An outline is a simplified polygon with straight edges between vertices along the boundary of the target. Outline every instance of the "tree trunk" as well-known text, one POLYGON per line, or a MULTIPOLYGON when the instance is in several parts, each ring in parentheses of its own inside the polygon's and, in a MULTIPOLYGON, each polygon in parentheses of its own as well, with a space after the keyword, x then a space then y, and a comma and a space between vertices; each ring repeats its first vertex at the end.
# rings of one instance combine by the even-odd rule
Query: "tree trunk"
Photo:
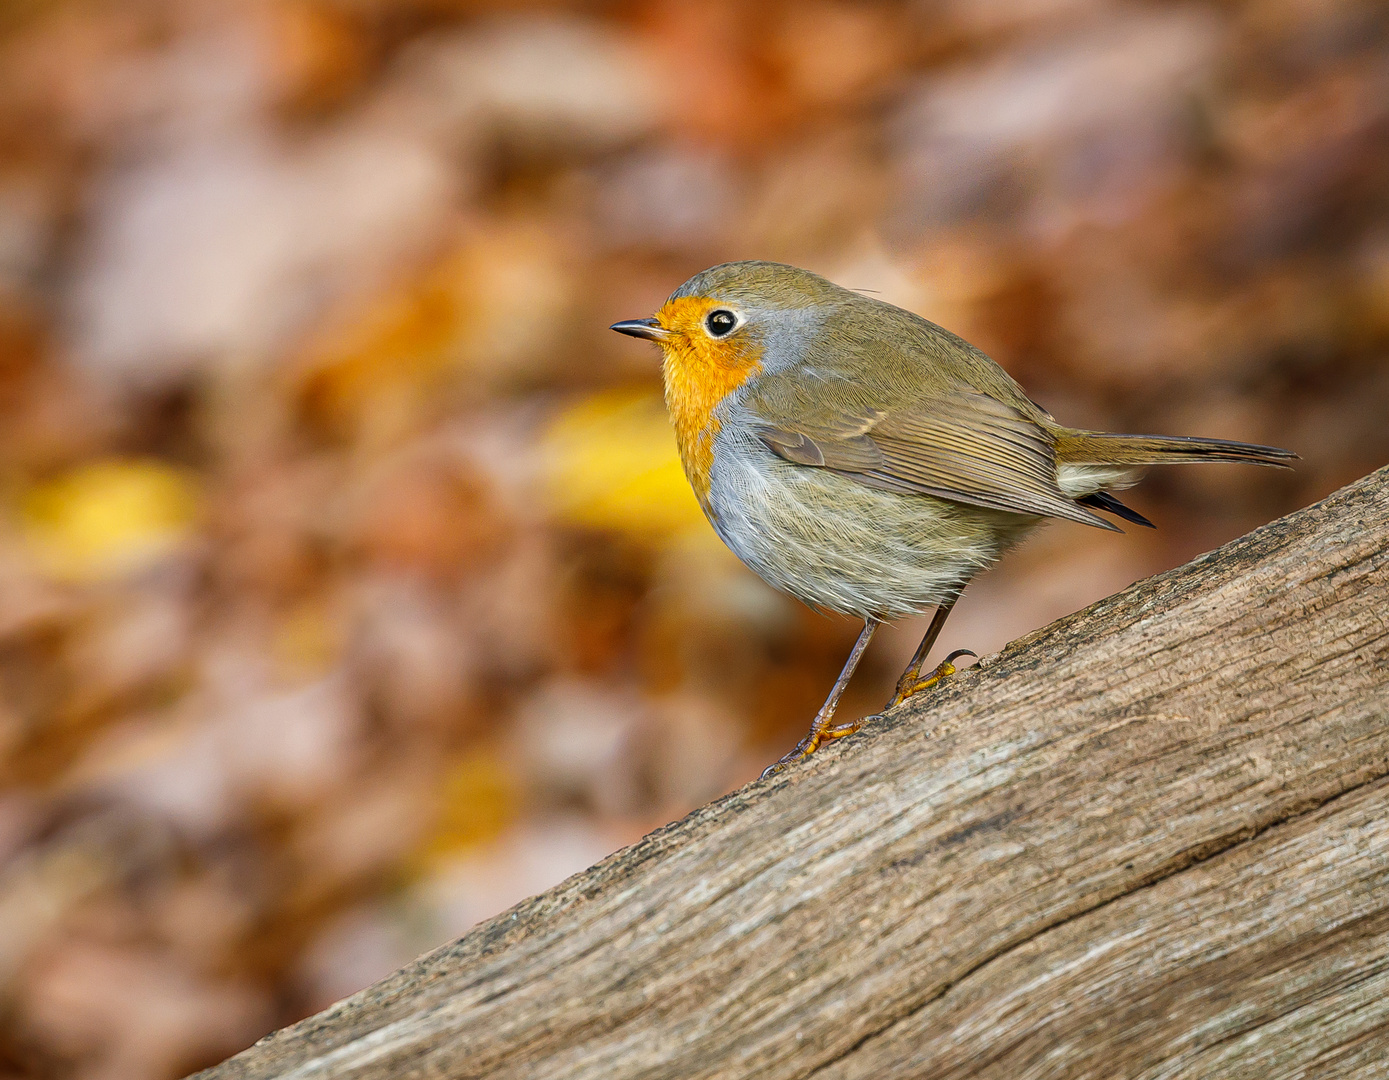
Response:
POLYGON ((1314 1077, 1389 1075, 1389 468, 1321 502, 1026 637, 804 763, 699 810, 319 1015, 276 1033, 202 1077, 464 1078, 715 1077, 919 1078, 1314 1077))

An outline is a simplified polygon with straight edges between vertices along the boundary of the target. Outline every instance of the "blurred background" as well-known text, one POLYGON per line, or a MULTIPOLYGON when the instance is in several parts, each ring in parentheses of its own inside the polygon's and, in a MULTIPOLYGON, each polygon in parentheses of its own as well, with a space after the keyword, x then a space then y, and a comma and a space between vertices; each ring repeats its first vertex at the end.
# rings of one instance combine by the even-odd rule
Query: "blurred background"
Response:
MULTIPOLYGON (((1128 3, 1099 0, 636 0, 608 3, 490 3, 461 0, 9 0, 0 6, 0 1076, 160 1080, 215 1062, 752 777, 803 733, 859 628, 777 596, 726 554, 687 493, 660 398, 656 349, 606 331, 612 320, 648 315, 692 272, 734 257, 788 260, 921 313, 980 344, 1065 423, 1119 430, 1226 436, 1295 448, 1305 458, 1291 474, 1224 466, 1156 473, 1129 500, 1161 527, 1121 536, 1055 523, 967 592, 939 646, 982 652, 1332 491, 1389 460, 1389 9, 1374 0, 1128 3)), ((922 631, 919 622, 880 636, 843 709, 876 711, 922 631)))

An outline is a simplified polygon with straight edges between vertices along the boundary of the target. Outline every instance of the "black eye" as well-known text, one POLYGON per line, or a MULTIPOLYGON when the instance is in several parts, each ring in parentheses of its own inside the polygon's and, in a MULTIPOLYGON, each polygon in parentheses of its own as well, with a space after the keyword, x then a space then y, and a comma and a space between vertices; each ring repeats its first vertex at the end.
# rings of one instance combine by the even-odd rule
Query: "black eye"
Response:
POLYGON ((733 330, 737 324, 737 319, 734 313, 725 309, 715 309, 709 313, 706 319, 706 326, 709 333, 715 337, 723 337, 733 330))

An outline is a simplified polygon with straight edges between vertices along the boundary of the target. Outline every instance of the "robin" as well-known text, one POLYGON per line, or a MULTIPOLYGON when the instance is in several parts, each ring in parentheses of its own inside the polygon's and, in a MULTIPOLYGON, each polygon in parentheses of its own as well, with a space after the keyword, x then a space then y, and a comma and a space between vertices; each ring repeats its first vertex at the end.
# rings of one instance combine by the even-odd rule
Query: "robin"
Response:
POLYGON ((1137 482, 1145 465, 1217 461, 1283 466, 1298 456, 1278 448, 1205 438, 1100 433, 1066 427, 1033 402, 999 364, 958 336, 904 309, 846 289, 806 270, 761 260, 715 265, 684 282, 653 317, 614 323, 611 330, 656 342, 662 349, 665 392, 685 473, 710 523, 734 554, 764 580, 811 606, 860 617, 865 626, 807 735, 767 772, 807 757, 825 742, 858 732, 864 720, 833 724, 835 708, 879 624, 935 608, 931 624, 896 687, 890 707, 954 674, 958 649, 923 679, 924 662, 966 584, 1048 516, 1121 532, 1103 513, 1149 528, 1153 524, 1111 494, 1137 482))

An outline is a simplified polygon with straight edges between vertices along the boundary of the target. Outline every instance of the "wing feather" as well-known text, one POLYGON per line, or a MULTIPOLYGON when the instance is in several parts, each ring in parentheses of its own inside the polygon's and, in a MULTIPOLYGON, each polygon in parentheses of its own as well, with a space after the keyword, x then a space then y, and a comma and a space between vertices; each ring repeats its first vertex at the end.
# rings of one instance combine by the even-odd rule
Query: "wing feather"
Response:
POLYGON ((1016 407, 973 389, 953 389, 895 408, 849 408, 828 412, 821 401, 813 412, 794 423, 761 421, 757 429, 764 443, 786 460, 807 466, 827 468, 874 487, 906 493, 920 493, 987 508, 1032 515, 1054 516, 1117 531, 1117 527, 1068 498, 1057 485, 1054 441, 1049 431, 1016 407))

